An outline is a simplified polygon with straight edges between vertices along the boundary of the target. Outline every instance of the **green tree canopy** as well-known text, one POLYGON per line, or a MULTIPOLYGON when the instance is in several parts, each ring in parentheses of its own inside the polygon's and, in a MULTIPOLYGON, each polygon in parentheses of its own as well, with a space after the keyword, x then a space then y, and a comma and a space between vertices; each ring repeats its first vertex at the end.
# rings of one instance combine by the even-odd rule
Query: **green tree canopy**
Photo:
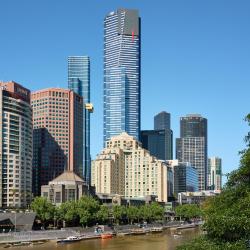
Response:
POLYGON ((155 220, 162 220, 164 217, 164 208, 156 202, 153 202, 150 206, 152 213, 152 219, 155 220))
POLYGON ((79 216, 77 212, 77 202, 73 201, 70 201, 63 203, 56 209, 57 219, 61 221, 66 221, 64 222, 72 224, 77 223, 78 219, 79 221, 79 216))
POLYGON ((134 221, 139 219, 139 211, 138 207, 133 206, 129 206, 127 209, 126 215, 127 214, 128 221, 132 224, 134 221))
POLYGON ((119 223, 126 215, 126 208, 123 206, 115 205, 114 207, 113 205, 112 211, 114 219, 117 224, 119 224, 119 223))
POLYGON ((96 218, 96 215, 99 210, 100 206, 97 200, 96 201, 93 197, 87 196, 83 196, 77 203, 77 212, 79 216, 80 222, 80 224, 85 225, 87 225, 94 222, 96 218))
POLYGON ((105 205, 101 205, 99 210, 96 215, 97 221, 100 223, 104 223, 108 221, 109 217, 109 210, 107 206, 105 205))
POLYGON ((183 204, 185 205, 181 205, 177 206, 175 210, 176 216, 182 217, 188 220, 195 218, 197 218, 201 217, 202 213, 201 209, 195 204, 183 204))
POLYGON ((45 198, 43 197, 36 197, 32 203, 31 202, 31 206, 32 210, 36 212, 37 216, 42 222, 43 223, 47 222, 45 221, 53 220, 55 212, 55 208, 53 204, 45 198))

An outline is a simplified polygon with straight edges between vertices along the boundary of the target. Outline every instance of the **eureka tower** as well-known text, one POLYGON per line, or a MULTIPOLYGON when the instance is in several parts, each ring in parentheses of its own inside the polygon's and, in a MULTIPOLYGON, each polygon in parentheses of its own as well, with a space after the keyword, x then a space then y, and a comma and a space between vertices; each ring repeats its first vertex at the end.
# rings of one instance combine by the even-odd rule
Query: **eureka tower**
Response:
POLYGON ((139 140, 140 124, 140 111, 141 99, 140 95, 141 75, 141 63, 140 28, 140 18, 137 10, 119 9, 118 10, 110 13, 105 17, 104 24, 104 129, 103 133, 104 137, 104 144, 113 136, 117 135, 125 131, 130 135, 139 140))

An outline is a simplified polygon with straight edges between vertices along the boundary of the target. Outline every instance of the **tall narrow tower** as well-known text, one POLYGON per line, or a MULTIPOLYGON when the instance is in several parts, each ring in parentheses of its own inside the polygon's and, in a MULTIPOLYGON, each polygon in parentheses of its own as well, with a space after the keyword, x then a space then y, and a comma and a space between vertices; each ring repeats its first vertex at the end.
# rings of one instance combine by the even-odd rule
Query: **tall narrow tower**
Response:
POLYGON ((140 105, 141 101, 140 92, 140 79, 141 81, 140 66, 141 53, 140 44, 140 18, 137 10, 119 9, 118 10, 110 13, 105 17, 104 24, 104 128, 103 135, 104 143, 113 136, 118 135, 122 132, 126 131, 130 135, 139 140, 140 124, 140 105))
POLYGON ((0 82, 0 208, 13 207, 26 207, 31 203, 32 195, 32 139, 33 141, 32 132, 32 109, 30 103, 30 91, 19 84, 13 81, 9 82, 0 82))
POLYGON ((181 117, 180 122, 180 138, 176 138, 176 158, 182 162, 188 162, 192 164, 196 168, 198 172, 199 190, 205 190, 207 187, 207 119, 202 117, 201 115, 196 114, 192 114, 184 117, 181 117))
POLYGON ((208 159, 208 188, 211 190, 221 190, 222 188, 222 159, 218 157, 212 157, 208 159))
POLYGON ((84 129, 83 136, 83 163, 84 169, 83 176, 88 183, 90 179, 90 161, 91 163, 90 154, 90 110, 86 108, 86 104, 90 103, 90 60, 88 56, 68 56, 68 88, 72 90, 79 95, 83 97, 84 105, 84 115, 83 113, 84 118, 83 129, 84 129))

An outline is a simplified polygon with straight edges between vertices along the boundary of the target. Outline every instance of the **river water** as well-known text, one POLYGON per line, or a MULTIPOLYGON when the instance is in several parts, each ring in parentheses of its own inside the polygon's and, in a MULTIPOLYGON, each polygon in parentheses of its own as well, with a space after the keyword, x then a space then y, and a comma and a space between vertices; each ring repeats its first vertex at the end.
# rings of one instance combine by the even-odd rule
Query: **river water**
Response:
POLYGON ((26 249, 35 250, 101 250, 149 250, 175 250, 176 246, 181 244, 186 241, 190 240, 199 234, 199 229, 189 229, 187 230, 183 230, 181 238, 175 239, 171 234, 169 230, 166 230, 162 233, 142 235, 120 236, 115 237, 111 239, 95 239, 87 240, 79 242, 67 244, 58 244, 54 242, 49 242, 42 245, 21 247, 12 247, 11 250, 22 250, 26 249))

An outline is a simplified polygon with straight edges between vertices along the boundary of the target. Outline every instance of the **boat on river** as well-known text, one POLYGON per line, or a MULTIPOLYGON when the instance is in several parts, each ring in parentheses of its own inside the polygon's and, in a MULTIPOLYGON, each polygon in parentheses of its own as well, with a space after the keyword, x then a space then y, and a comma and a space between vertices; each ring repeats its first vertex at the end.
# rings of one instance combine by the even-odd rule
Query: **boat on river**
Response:
POLYGON ((174 239, 178 239, 183 237, 183 236, 179 234, 175 234, 173 235, 174 239))
POLYGON ((145 234, 148 232, 143 228, 139 228, 135 229, 132 229, 131 232, 133 235, 138 235, 145 234))
POLYGON ((113 234, 111 233, 102 233, 101 235, 101 239, 108 239, 113 237, 113 234))
POLYGON ((131 231, 127 231, 125 232, 118 232, 117 231, 116 236, 122 236, 131 235, 131 231))
POLYGON ((163 227, 153 227, 153 229, 152 227, 150 231, 153 233, 159 233, 163 232, 163 227))
POLYGON ((75 236, 70 236, 64 239, 58 240, 57 243, 70 243, 80 241, 84 238, 83 237, 75 236))
POLYGON ((190 223, 192 224, 184 224, 178 227, 176 227, 177 230, 190 229, 197 227, 198 227, 198 224, 194 223, 190 223))

